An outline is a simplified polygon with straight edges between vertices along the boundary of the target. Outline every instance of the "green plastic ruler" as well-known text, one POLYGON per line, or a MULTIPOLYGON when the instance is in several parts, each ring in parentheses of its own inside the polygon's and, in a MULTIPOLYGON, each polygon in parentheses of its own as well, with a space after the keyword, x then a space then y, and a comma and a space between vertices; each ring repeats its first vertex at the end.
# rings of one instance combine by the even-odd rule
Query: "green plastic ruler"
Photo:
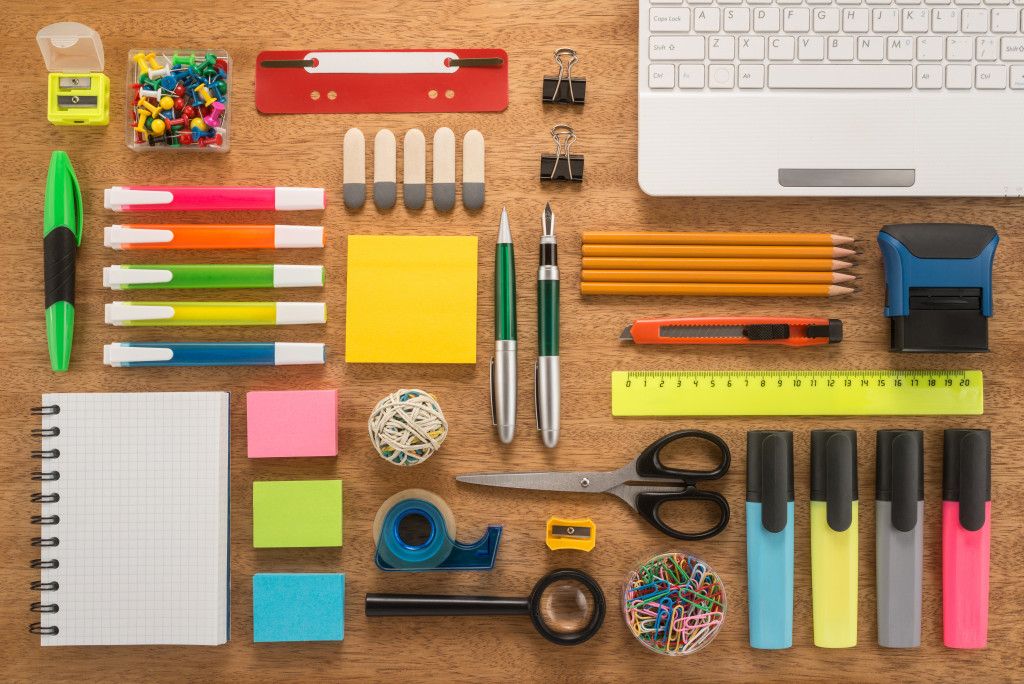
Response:
POLYGON ((975 415, 983 413, 983 384, 981 371, 887 371, 617 371, 612 373, 612 414, 616 416, 854 415, 975 415))

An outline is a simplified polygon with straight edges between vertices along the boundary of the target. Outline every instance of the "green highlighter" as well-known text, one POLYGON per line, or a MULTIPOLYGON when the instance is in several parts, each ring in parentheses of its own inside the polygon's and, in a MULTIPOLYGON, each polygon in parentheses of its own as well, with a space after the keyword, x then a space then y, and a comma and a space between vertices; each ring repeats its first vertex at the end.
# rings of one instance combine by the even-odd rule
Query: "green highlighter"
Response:
POLYGON ((81 242, 83 225, 80 188, 67 154, 62 151, 54 151, 51 157, 46 186, 44 212, 44 256, 45 312, 48 348, 52 369, 56 371, 68 371, 73 336, 76 251, 81 242))

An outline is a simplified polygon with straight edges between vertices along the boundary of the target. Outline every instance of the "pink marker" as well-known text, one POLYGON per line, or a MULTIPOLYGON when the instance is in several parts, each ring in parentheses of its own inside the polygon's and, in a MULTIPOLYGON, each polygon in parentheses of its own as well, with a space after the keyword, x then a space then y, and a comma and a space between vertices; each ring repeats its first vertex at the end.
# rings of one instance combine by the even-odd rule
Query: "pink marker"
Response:
POLYGON ((160 187, 140 186, 122 187, 118 186, 104 190, 104 208, 118 212, 147 211, 236 211, 259 210, 275 211, 320 210, 325 209, 325 192, 323 188, 259 187, 160 187))
POLYGON ((986 647, 989 592, 991 488, 991 438, 989 430, 947 429, 944 434, 943 481, 943 642, 950 648, 982 648, 986 647))

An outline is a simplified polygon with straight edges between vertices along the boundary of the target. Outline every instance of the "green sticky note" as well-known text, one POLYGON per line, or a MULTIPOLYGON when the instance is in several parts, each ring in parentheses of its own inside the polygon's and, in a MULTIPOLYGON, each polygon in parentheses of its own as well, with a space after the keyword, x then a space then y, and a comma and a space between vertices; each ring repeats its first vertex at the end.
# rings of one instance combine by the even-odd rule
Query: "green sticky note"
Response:
POLYGON ((342 480, 318 480, 314 481, 266 481, 253 483, 253 545, 257 548, 300 547, 326 547, 342 545, 342 480))

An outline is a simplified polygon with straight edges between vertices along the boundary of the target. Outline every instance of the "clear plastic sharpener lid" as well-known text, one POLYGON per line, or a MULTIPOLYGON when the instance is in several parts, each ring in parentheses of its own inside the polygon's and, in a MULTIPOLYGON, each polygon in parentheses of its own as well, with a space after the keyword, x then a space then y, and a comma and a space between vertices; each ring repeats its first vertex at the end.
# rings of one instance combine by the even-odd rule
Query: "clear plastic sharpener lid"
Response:
POLYGON ((42 53, 48 72, 102 72, 104 64, 104 53, 101 39, 98 33, 89 27, 77 22, 60 22, 46 26, 37 33, 36 39, 42 53))

